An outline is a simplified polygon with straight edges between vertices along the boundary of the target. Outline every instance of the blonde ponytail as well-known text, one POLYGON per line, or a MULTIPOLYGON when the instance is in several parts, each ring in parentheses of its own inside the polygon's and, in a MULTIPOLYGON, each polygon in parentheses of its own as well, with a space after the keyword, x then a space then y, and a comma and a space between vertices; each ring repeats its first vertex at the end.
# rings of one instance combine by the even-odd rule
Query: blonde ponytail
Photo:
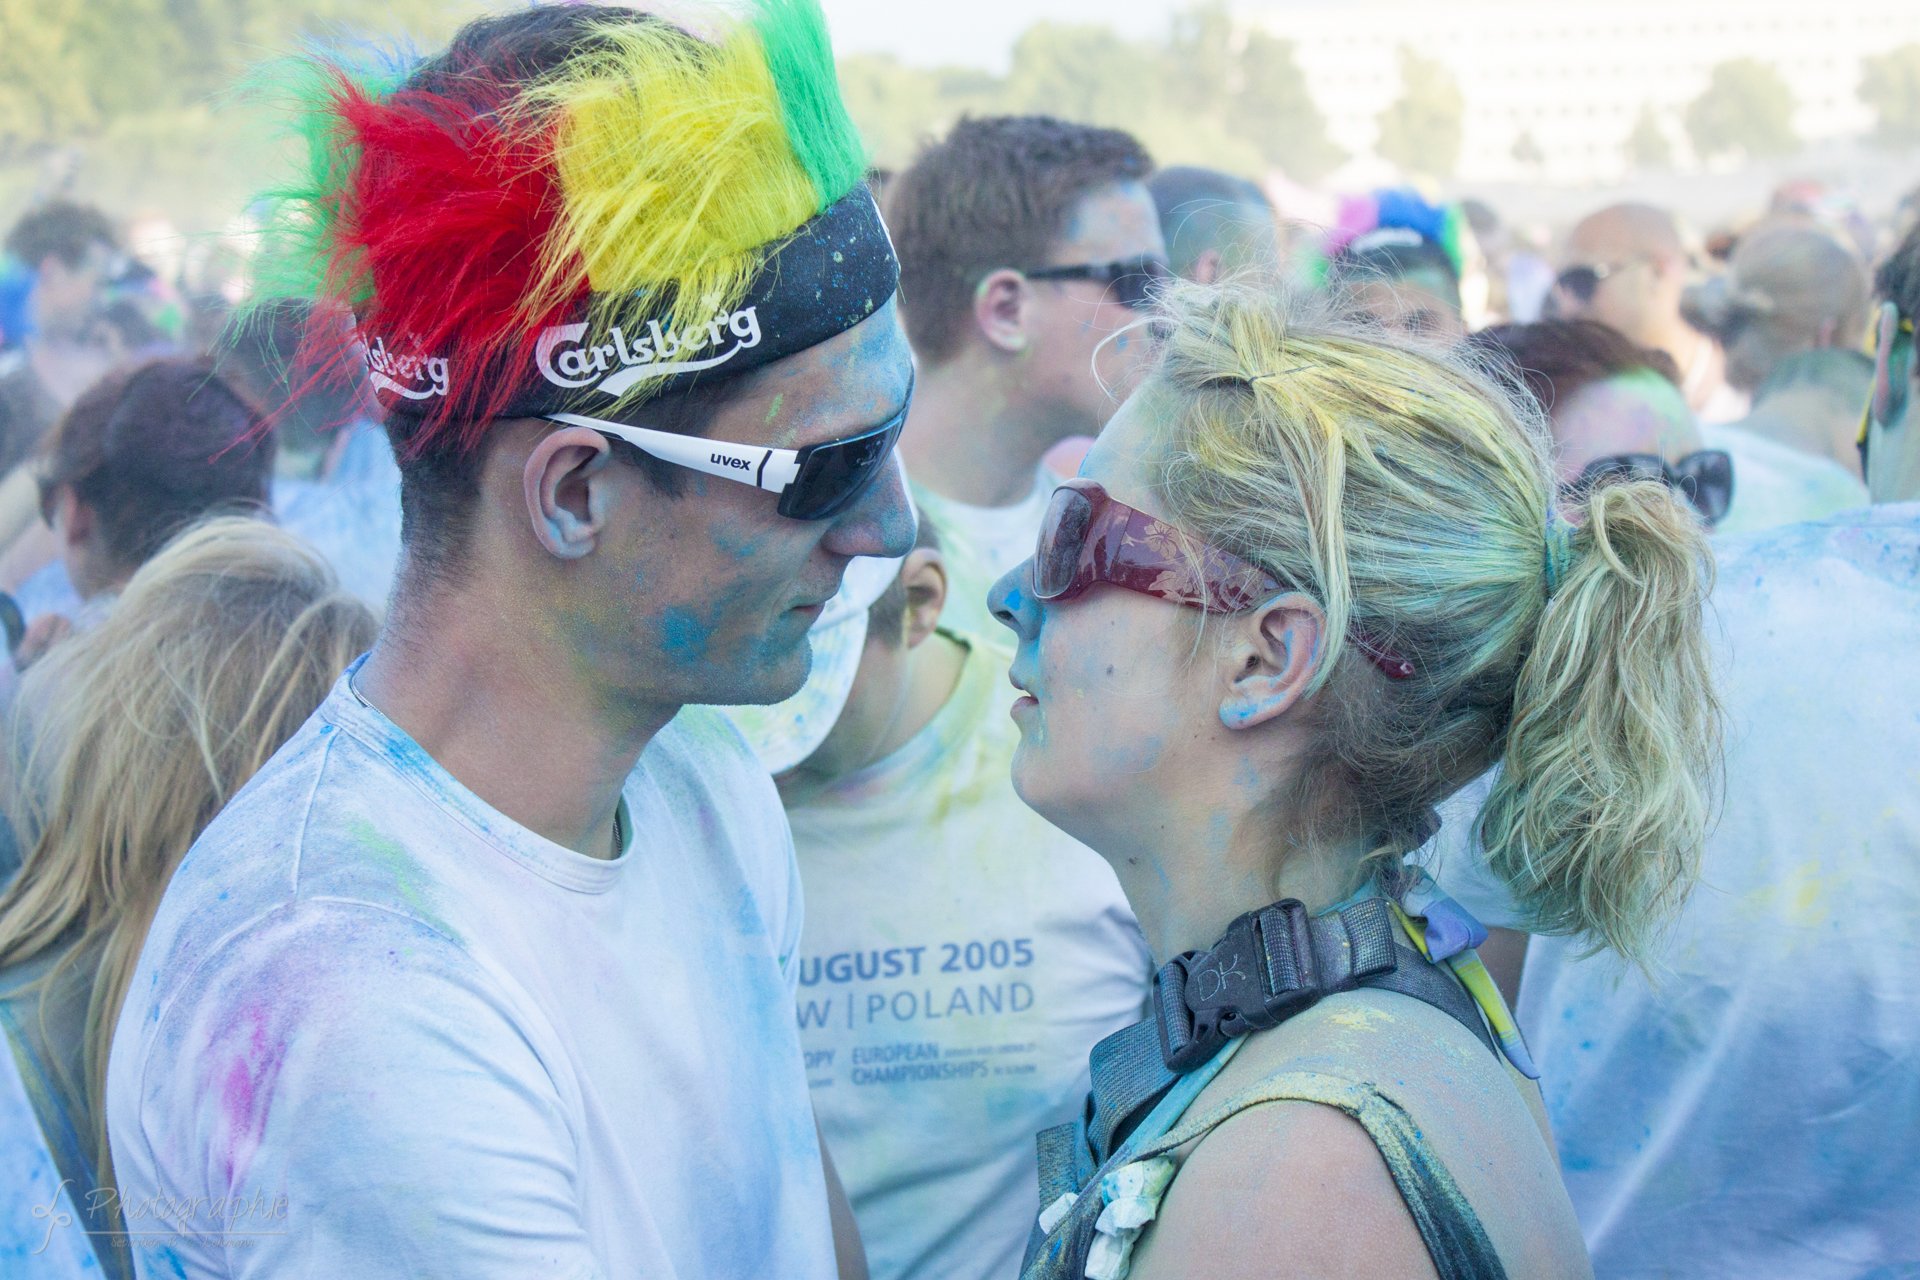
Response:
POLYGON ((1314 677, 1313 745, 1288 792, 1271 805, 1299 846, 1364 841, 1376 859, 1396 861, 1429 837, 1432 807, 1497 764, 1505 767, 1480 829, 1494 864, 1539 931, 1581 935, 1639 961, 1663 919, 1679 907, 1697 875, 1719 738, 1702 624, 1711 560, 1699 523, 1661 484, 1602 486, 1584 499, 1570 531, 1556 512, 1550 436, 1536 409, 1501 373, 1460 355, 1396 342, 1377 331, 1310 317, 1272 291, 1231 286, 1173 290, 1160 359, 1145 394, 1167 418, 1157 492, 1178 525, 1309 593, 1325 611, 1327 636, 1314 677), (1366 654, 1367 646, 1405 660, 1412 674, 1390 680, 1366 654))
POLYGON ((42 985, 42 998, 73 964, 93 963, 82 1059, 87 1079, 66 1084, 89 1101, 93 1130, 84 1136, 101 1186, 112 1186, 111 1154, 105 1127, 105 1074, 112 1035, 150 924, 174 868, 221 807, 307 719, 348 663, 371 644, 378 626, 367 607, 341 590, 325 560, 295 536, 256 519, 213 518, 180 533, 134 575, 109 617, 94 630, 65 642, 27 674, 16 705, 43 710, 15 754, 25 756, 13 809, 18 828, 36 835, 19 874, 0 896, 0 965, 18 964, 65 946, 42 985))
POLYGON ((1712 581, 1712 557, 1698 522, 1657 482, 1601 485, 1585 497, 1570 533, 1570 555, 1520 674, 1501 772, 1480 818, 1480 835, 1492 869, 1528 908, 1535 932, 1586 935, 1630 958, 1643 958, 1651 934, 1677 910, 1697 876, 1719 757, 1719 713, 1711 683, 1702 612, 1712 581))

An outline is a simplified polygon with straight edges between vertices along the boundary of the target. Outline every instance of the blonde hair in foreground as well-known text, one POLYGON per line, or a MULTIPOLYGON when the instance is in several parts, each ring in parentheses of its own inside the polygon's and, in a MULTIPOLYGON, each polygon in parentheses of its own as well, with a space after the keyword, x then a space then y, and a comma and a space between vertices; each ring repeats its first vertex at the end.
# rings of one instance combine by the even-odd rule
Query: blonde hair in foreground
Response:
POLYGON ((0 900, 0 965, 27 960, 60 943, 70 929, 81 932, 70 958, 104 941, 87 1013, 84 1055, 100 1185, 112 1186, 104 1117, 105 1069, 114 1028, 150 922, 174 868, 215 814, 317 708, 346 664, 371 644, 377 626, 367 606, 341 591, 328 564, 296 537, 258 520, 221 517, 179 534, 135 574, 105 623, 55 649, 24 678, 19 705, 46 707, 21 777, 30 778, 20 830, 39 833, 17 878, 0 900))
POLYGON ((1550 594, 1547 573, 1553 489, 1546 431, 1494 372, 1432 349, 1395 345, 1379 333, 1303 319, 1276 293, 1229 288, 1178 290, 1155 388, 1175 403, 1160 494, 1180 525, 1297 585, 1326 611, 1327 633, 1312 688, 1319 748, 1280 807, 1314 839, 1369 837, 1377 857, 1396 859, 1425 840, 1433 806, 1497 763, 1502 769, 1478 827, 1492 870, 1510 887, 1536 932, 1580 935, 1645 964, 1653 936, 1678 910, 1696 879, 1719 763, 1719 713, 1710 682, 1702 609, 1713 579, 1710 551, 1698 522, 1661 483, 1607 484, 1581 499, 1559 583, 1550 594), (1350 640, 1359 634, 1411 661, 1415 675, 1391 681, 1350 640))

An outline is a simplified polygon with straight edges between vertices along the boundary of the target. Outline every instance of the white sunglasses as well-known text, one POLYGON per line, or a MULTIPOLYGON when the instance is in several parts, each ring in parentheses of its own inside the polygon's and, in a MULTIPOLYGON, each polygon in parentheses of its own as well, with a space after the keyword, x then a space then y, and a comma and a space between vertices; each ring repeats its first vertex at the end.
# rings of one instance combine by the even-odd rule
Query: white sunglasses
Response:
POLYGON ((549 421, 592 429, 621 439, 652 456, 678 466, 742 483, 779 495, 778 514, 796 520, 820 520, 834 517, 858 500, 877 477, 892 454, 911 402, 911 388, 899 412, 880 426, 849 437, 808 445, 798 450, 747 445, 655 430, 573 413, 544 414, 549 421))

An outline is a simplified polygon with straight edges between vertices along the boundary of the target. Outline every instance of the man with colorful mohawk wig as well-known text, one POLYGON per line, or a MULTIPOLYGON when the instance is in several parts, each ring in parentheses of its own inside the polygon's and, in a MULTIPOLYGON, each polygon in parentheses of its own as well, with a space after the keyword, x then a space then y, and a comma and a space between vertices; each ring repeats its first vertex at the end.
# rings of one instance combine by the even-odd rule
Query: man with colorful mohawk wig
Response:
POLYGON ((382 635, 309 722, 211 824, 180 866, 153 923, 111 1061, 108 1105, 121 1191, 203 1211, 169 1221, 138 1255, 143 1275, 823 1277, 864 1273, 864 1262, 812 1115, 793 1013, 801 900, 780 798, 733 728, 703 704, 778 702, 799 689, 810 668, 809 632, 853 557, 902 557, 916 526, 894 451, 914 373, 893 300, 899 268, 868 192, 816 0, 760 0, 685 27, 633 10, 582 5, 531 9, 467 25, 444 51, 400 73, 373 76, 316 57, 291 81, 307 164, 277 199, 257 278, 263 293, 314 298, 354 325, 402 467, 405 558, 382 635))

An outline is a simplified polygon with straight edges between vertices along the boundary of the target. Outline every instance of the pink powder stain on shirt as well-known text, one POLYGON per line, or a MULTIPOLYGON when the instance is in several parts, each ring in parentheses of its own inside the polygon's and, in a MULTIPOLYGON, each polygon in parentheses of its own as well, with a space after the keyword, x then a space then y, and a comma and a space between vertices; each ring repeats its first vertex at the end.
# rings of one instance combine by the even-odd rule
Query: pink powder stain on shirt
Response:
POLYGON ((220 1110, 214 1147, 224 1158, 227 1185, 232 1189, 244 1181, 263 1138, 277 1080, 286 1052, 286 1044, 269 1035, 270 1013, 264 1005, 250 1004, 237 1011, 231 1024, 210 1043, 208 1060, 226 1065, 215 1068, 220 1110))

